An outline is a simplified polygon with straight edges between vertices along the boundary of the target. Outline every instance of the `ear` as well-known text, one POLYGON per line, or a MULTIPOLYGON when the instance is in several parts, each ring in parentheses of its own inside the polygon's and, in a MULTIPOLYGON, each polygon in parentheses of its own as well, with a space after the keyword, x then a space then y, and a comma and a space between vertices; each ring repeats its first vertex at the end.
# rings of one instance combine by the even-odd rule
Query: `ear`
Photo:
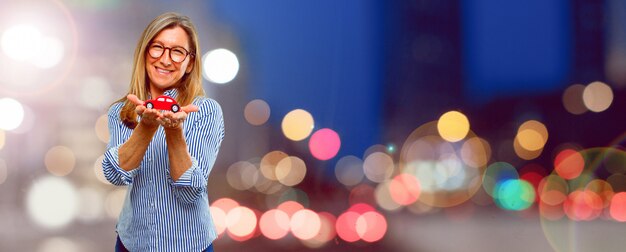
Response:
POLYGON ((194 64, 192 64, 196 61, 190 61, 189 64, 188 64, 185 72, 188 74, 193 70, 194 64))

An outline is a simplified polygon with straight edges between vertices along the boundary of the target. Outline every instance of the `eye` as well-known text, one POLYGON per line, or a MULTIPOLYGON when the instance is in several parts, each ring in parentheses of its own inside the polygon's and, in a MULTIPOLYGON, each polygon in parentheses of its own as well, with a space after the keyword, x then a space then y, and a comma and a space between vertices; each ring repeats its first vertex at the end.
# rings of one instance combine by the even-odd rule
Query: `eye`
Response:
POLYGON ((172 51, 173 54, 177 55, 182 56, 186 55, 186 51, 182 48, 173 48, 172 51))
POLYGON ((158 44, 152 44, 149 48, 152 50, 163 50, 164 47, 162 45, 158 44))

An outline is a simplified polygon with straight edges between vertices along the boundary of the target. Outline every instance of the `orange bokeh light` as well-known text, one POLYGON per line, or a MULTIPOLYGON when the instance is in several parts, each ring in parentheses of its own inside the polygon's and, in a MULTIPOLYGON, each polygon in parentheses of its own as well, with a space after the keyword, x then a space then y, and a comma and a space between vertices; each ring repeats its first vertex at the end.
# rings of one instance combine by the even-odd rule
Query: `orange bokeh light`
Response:
POLYGON ((578 152, 574 150, 570 149, 566 149, 558 153, 554 161, 555 169, 556 173, 563 178, 571 180, 577 177, 581 174, 583 170, 585 165, 585 161, 582 155, 578 152))
POLYGON ((614 219, 620 222, 626 222, 626 192, 620 192, 616 194, 612 197, 612 198, 610 206, 610 216, 614 219))

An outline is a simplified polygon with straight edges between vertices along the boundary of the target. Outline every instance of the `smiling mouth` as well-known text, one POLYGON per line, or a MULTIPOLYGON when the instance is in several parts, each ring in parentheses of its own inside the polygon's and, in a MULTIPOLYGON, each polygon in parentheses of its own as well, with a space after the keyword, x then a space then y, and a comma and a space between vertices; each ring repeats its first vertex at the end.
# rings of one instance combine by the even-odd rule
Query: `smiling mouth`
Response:
POLYGON ((157 67, 154 68, 156 69, 157 73, 165 75, 169 74, 174 71, 164 69, 157 67))

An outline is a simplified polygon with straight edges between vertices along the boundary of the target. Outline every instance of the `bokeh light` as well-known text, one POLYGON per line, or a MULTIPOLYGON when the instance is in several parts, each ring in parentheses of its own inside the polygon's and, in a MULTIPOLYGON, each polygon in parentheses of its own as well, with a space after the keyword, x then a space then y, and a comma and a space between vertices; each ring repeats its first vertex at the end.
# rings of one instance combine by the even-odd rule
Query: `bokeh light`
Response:
POLYGON ((110 83, 105 78, 98 76, 90 76, 86 78, 81 82, 79 97, 77 97, 82 104, 86 107, 93 109, 97 111, 106 111, 111 103, 111 101, 115 99, 111 87, 110 83))
POLYGON ((471 137, 463 143, 460 153, 461 158, 465 164, 471 167, 477 168, 486 166, 491 158, 491 148, 489 143, 485 140, 479 137, 471 137))
POLYGON ((524 210, 530 207, 535 201, 535 191, 531 184, 524 180, 520 179, 507 179, 507 180, 500 182, 496 185, 496 189, 494 193, 497 205, 506 210, 519 211, 524 210))
POLYGON ((238 206, 228 211, 226 218, 227 231, 230 235, 235 236, 241 238, 246 237, 253 233, 256 227, 257 223, 257 218, 255 213, 249 208, 241 206, 238 206))
POLYGON ((326 212, 321 212, 316 214, 319 216, 320 222, 320 230, 315 236, 310 239, 304 240, 302 241, 304 245, 310 248, 320 248, 330 241, 334 239, 336 235, 335 225, 336 221, 335 216, 330 213, 326 212))
POLYGON ((611 201, 610 206, 610 214, 612 218, 620 222, 626 222, 626 192, 619 192, 614 195, 611 201))
POLYGON ((375 152, 366 157, 363 166, 363 170, 366 177, 371 181, 380 183, 387 179, 389 179, 393 173, 395 165, 392 157, 385 153, 381 152, 375 152))
POLYGON ((104 214, 104 203, 105 199, 103 191, 94 187, 83 187, 78 190, 78 200, 79 202, 78 207, 77 218, 82 221, 88 223, 93 223, 100 220, 104 214))
POLYGON ((465 138, 470 130, 470 126, 469 121, 465 115, 457 111, 450 111, 443 114, 439 119, 437 123, 437 128, 440 136, 447 141, 452 142, 457 142, 465 138))
POLYGON ((355 156, 349 155, 345 156, 338 160, 335 166, 335 176, 339 182, 346 186, 352 186, 356 185, 362 181, 364 176, 363 167, 363 161, 359 158, 355 156))
POLYGON ((328 160, 336 156, 339 150, 341 145, 341 141, 339 135, 334 131, 328 128, 324 128, 317 131, 312 135, 309 141, 309 148, 312 155, 316 158, 320 160, 328 160))
POLYGON ((253 187, 258 179, 259 174, 258 170, 255 165, 249 162, 245 161, 240 161, 231 165, 228 169, 226 175, 226 179, 230 186, 238 190, 247 190, 253 187))
POLYGON ((585 90, 585 86, 581 84, 575 84, 568 87, 564 92, 562 97, 562 101, 565 108, 568 112, 575 115, 579 115, 584 113, 588 111, 583 100, 583 91, 585 90))
POLYGON ((289 156, 285 153, 281 151, 272 151, 263 156, 261 160, 260 165, 260 170, 263 176, 268 179, 271 180, 275 181, 277 180, 276 173, 276 167, 281 160, 288 157, 289 156))
POLYGON ((4 130, 9 131, 13 130, 19 127, 22 122, 24 118, 24 109, 21 103, 11 98, 2 98, 0 101, 0 111, 2 111, 2 120, 0 120, 0 129, 4 130))
POLYGON ((127 188, 118 188, 111 191, 106 195, 105 202, 105 211, 108 217, 112 219, 118 219, 122 209, 126 196, 127 192, 127 188))
POLYGON ((67 238, 63 237, 51 237, 53 238, 48 238, 44 240, 40 243, 36 252, 57 252, 61 251, 66 252, 76 252, 85 251, 78 244, 67 238))
POLYGON ((4 160, 0 158, 0 185, 1 185, 7 180, 8 174, 8 168, 6 163, 4 160))
POLYGON ((93 168, 94 173, 97 180, 104 184, 109 185, 110 185, 104 174, 102 163, 104 159, 104 155, 100 155, 96 160, 94 163, 93 168))
POLYGON ((20 25, 15 25, 5 30, 0 41, 4 53, 11 58, 18 61, 25 61, 31 59, 37 55, 37 50, 33 50, 34 48, 38 48, 42 37, 41 31, 34 26, 29 24, 18 24, 20 25))
POLYGON ((96 135, 100 141, 104 143, 108 143, 110 139, 110 137, 108 129, 108 116, 106 115, 102 115, 96 120, 95 127, 95 131, 96 135))
POLYGON ((74 168, 76 161, 74 153, 72 150, 65 146, 55 146, 50 148, 45 155, 45 165, 47 170, 52 174, 56 176, 65 176, 71 172, 74 168))
POLYGON ((209 208, 218 236, 222 235, 225 231, 227 227, 226 221, 227 217, 226 212, 220 208, 213 205, 209 207, 209 208))
POLYGON ((543 149, 548 139, 548 132, 544 124, 535 120, 530 120, 523 123, 518 129, 516 138, 519 143, 521 147, 529 151, 535 151, 543 149))
POLYGON ((78 211, 78 198, 76 190, 70 182, 62 178, 54 177, 44 177, 33 182, 26 196, 26 207, 30 218, 42 227, 54 229, 63 227, 71 222, 75 218, 78 211))
POLYGON ((399 203, 392 197, 391 186, 391 182, 392 181, 388 180, 384 182, 379 184, 378 184, 375 190, 374 194, 376 201, 377 205, 384 209, 388 211, 397 211, 401 209, 403 205, 399 203))
POLYGON ((574 150, 570 149, 565 149, 558 153, 554 160, 555 172, 560 176, 566 179, 570 180, 576 178, 581 174, 583 170, 585 165, 585 161, 582 155, 578 152, 574 150))
POLYGON ((578 221, 587 221, 592 220, 598 217, 601 213, 603 206, 601 199, 598 195, 590 191, 582 190, 575 190, 569 194, 564 203, 563 207, 566 214, 571 220, 578 221))
POLYGON ((268 103, 260 99, 256 99, 249 102, 245 107, 244 112, 244 116, 247 122, 251 124, 256 126, 261 125, 267 122, 270 116, 271 111, 268 103))
POLYGON ((278 209, 272 209, 265 212, 261 217, 259 221, 259 227, 262 234, 269 239, 274 240, 280 239, 284 237, 289 233, 291 224, 290 217, 284 212, 278 209))
POLYGON ((302 240, 310 239, 316 236, 320 231, 321 225, 321 221, 319 217, 316 213, 311 210, 307 209, 302 209, 293 214, 291 218, 290 225, 291 231, 294 236, 302 240))
POLYGON ((390 194, 392 199, 397 203, 404 206, 411 204, 417 201, 419 197, 421 190, 420 184, 416 177, 410 174, 405 173, 401 173, 393 178, 390 182, 389 189, 390 194))
POLYGON ((337 218, 336 225, 336 231, 338 236, 343 240, 349 242, 355 242, 360 239, 359 234, 356 229, 357 224, 360 214, 352 211, 348 211, 343 213, 337 218))
MULTIPOLYGON (((63 58, 65 51, 64 44, 60 39, 53 37, 45 37, 41 38, 38 44, 38 47, 34 49, 37 56, 36 59, 32 59, 31 62, 34 66, 45 69, 54 67, 60 63, 63 58)), ((33 48, 29 49, 33 51, 33 48)))
POLYGON ((223 48, 219 48, 206 53, 203 57, 203 73, 205 78, 210 81, 214 83, 220 84, 224 84, 229 82, 233 80, 236 76, 239 70, 239 62, 236 55, 232 52, 228 50, 223 48))
POLYGON ((365 241, 370 243, 378 241, 383 238, 386 233, 387 229, 387 223, 385 217, 381 214, 377 212, 373 211, 368 211, 359 216, 356 223, 356 230, 360 238, 365 241))
POLYGON ((497 199, 498 184, 504 183, 506 181, 519 179, 519 175, 515 167, 508 163, 504 162, 495 162, 488 166, 485 171, 483 178, 483 187, 488 194, 497 199))
POLYGON ((6 134, 4 130, 0 129, 0 149, 1 151, 4 146, 6 141, 6 134))
POLYGON ((354 205, 360 203, 364 203, 370 205, 375 205, 376 203, 375 192, 375 188, 370 185, 366 184, 359 184, 350 190, 350 194, 348 200, 348 201, 350 205, 354 205))
POLYGON ((282 121, 281 127, 284 134, 288 139, 295 141, 299 141, 304 139, 308 137, 311 133, 314 127, 314 121, 312 115, 308 112, 304 110, 300 109, 295 109, 286 114, 282 121))
POLYGON ((519 141, 520 139, 516 136, 514 140, 513 141, 513 149, 516 155, 520 158, 524 160, 532 160, 538 158, 541 154, 543 150, 544 149, 535 150, 533 151, 526 149, 521 145, 519 141))
POLYGON ((300 183, 304 178, 307 172, 306 165, 303 160, 297 157, 293 156, 288 157, 284 158, 276 164, 276 177, 278 181, 284 185, 289 186, 294 186, 300 183))
POLYGON ((607 84, 600 82, 596 81, 586 86, 583 92, 583 100, 585 105, 590 111, 597 112, 601 112, 609 108, 613 101, 613 92, 611 88, 607 84))
POLYGON ((20 62, 27 61, 37 67, 45 69, 53 67, 60 63, 63 58, 65 51, 64 44, 59 38, 53 37, 45 37, 38 28, 29 24, 20 24, 8 28, 3 34, 0 42, 4 53, 12 59, 20 62))

